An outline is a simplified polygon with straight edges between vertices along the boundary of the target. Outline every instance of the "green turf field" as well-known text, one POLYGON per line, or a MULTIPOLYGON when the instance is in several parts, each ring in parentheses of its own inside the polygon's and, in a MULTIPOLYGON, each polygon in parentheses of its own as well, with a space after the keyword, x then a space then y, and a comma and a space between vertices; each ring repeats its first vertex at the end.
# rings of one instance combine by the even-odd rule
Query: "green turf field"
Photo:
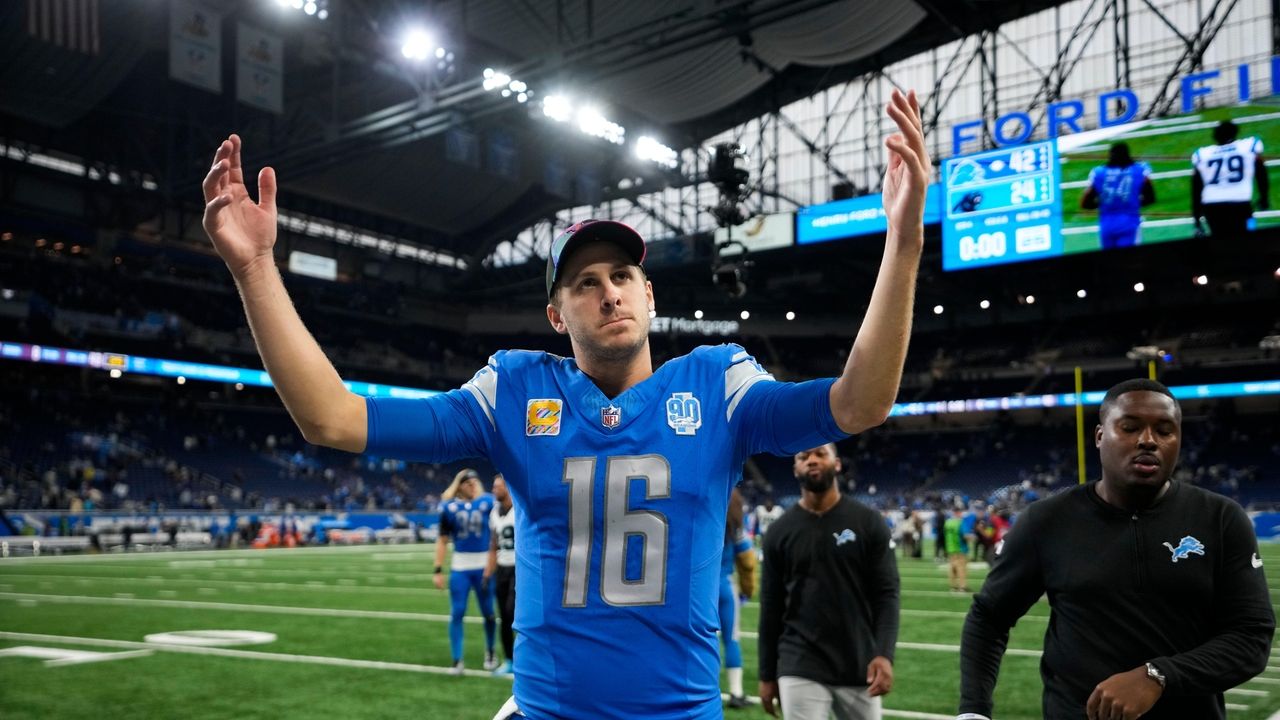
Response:
MULTIPOLYGON (((1118 140, 1128 143, 1133 158, 1151 164, 1157 202, 1143 209, 1142 243, 1147 244, 1190 238, 1193 232, 1190 217, 1190 156, 1196 149, 1212 143, 1212 125, 1227 117, 1236 120, 1240 128, 1240 137, 1258 136, 1264 144, 1264 157, 1274 157, 1280 147, 1280 106, 1255 104, 1210 109, 1201 113, 1162 120, 1095 144, 1062 154, 1064 254, 1098 250, 1097 211, 1080 210, 1080 198, 1090 171, 1096 166, 1105 164, 1109 146, 1118 140), (1238 121, 1251 116, 1261 118, 1247 123, 1238 121)), ((1272 185, 1271 204, 1273 209, 1280 207, 1280 166, 1268 165, 1272 185)), ((1255 214, 1259 227, 1280 225, 1280 213, 1255 214)))
MULTIPOLYGON (((431 545, 171 553, 0 560, 0 716, 7 720, 60 717, 201 718, 294 717, 399 718, 488 720, 509 695, 510 681, 480 671, 483 631, 476 616, 466 628, 468 677, 448 677, 447 596, 430 586, 431 545), (191 630, 236 630, 275 633, 275 642, 222 648, 180 647, 143 643, 147 634, 191 630), (10 655, 19 647, 129 654, 71 657, 64 661, 10 655)), ((886 700, 886 717, 954 718, 958 688, 958 641, 969 597, 948 593, 944 567, 929 561, 902 560, 902 628, 897 653, 895 689, 886 700)), ((1049 607, 1042 602, 1015 628, 1003 667, 997 694, 998 718, 1005 720, 1038 718, 1040 686, 1036 664, 1049 607)), ((1226 695, 1232 720, 1265 719, 1280 709, 1280 665, 1279 661, 1261 677, 1226 695)), ((742 626, 747 693, 755 695, 757 605, 746 606, 742 626)), ((729 718, 767 718, 759 707, 726 713, 729 718)), ((1266 546, 1263 554, 1280 562, 1280 546, 1266 546)), ((974 568, 970 581, 976 588, 986 573, 974 568)))

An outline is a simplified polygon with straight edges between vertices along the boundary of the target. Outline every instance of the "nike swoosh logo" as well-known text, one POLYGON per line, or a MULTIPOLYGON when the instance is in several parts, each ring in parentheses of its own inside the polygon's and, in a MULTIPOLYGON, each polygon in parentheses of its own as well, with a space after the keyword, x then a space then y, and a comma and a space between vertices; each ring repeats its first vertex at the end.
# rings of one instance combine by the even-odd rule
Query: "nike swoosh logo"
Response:
POLYGON ((1253 568, 1260 568, 1263 566, 1263 562, 1255 552, 1251 559, 1251 563, 1253 568))

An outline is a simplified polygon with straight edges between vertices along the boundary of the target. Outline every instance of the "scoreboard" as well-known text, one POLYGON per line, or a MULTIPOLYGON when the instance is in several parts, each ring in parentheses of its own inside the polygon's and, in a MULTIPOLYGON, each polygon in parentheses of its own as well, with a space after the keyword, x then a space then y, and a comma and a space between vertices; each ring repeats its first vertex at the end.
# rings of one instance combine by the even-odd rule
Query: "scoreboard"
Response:
POLYGON ((1055 141, 1048 141, 947 159, 943 165, 943 269, 952 270, 1046 258, 1062 254, 1062 216, 1059 160, 1055 141))

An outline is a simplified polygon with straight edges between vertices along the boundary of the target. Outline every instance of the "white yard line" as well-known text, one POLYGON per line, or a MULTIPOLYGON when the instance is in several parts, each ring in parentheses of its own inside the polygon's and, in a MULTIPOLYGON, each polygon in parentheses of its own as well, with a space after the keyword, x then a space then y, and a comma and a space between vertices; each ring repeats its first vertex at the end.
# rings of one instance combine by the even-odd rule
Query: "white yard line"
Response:
MULTIPOLYGON (((156 586, 161 585, 194 585, 203 586, 212 585, 227 586, 248 591, 256 588, 261 589, 287 591, 317 591, 351 593, 423 595, 444 593, 431 586, 409 587, 361 586, 338 580, 339 585, 320 585, 239 580, 213 580, 152 577, 142 578, 119 576, 95 576, 9 573, 3 576, 10 578, 49 578, 69 580, 82 587, 97 582, 156 586)), ((0 590, 12 590, 12 585, 0 586, 0 590)))
MULTIPOLYGON (((18 640, 26 642, 49 642, 67 644, 140 649, 199 655, 206 655, 309 664, 384 670, 395 670, 446 675, 451 674, 452 668, 417 664, 353 659, 336 657, 286 654, 204 647, 90 638, 0 631, 0 639, 18 640)), ((475 670, 464 670, 466 676, 511 679, 508 675, 494 676, 491 672, 475 670)))
MULTIPOLYGON (((197 601, 69 595, 17 593, 0 593, 0 597, 19 601, 93 605, 119 605, 232 611, 255 613, 338 617, 435 622, 448 622, 451 618, 447 615, 408 612, 320 608, 197 601)), ((466 617, 467 622, 483 622, 480 617, 466 617)))

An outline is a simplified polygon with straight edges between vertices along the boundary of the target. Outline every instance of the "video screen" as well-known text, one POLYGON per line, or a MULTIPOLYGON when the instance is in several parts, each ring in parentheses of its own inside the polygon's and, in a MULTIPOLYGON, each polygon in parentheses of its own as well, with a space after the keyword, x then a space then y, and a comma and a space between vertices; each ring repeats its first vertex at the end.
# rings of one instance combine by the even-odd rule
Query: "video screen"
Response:
POLYGON ((1280 211, 1271 209, 1276 191, 1271 187, 1280 176, 1276 161, 1266 161, 1266 150, 1280 148, 1280 114, 1274 106, 1244 104, 1178 116, 1140 121, 1060 137, 1053 141, 1023 145, 948 159, 942 167, 947 206, 943 226, 944 270, 952 270, 1200 238, 1230 239, 1260 228, 1280 226, 1280 211), (1033 149, 1039 158, 1047 151, 1056 154, 1052 193, 1042 189, 1046 170, 1039 168, 1014 179, 1008 164, 1014 153, 1033 149), (1053 236, 1046 246, 1036 230, 1020 244, 1016 233, 1027 226, 1017 220, 1034 203, 1057 217, 1049 223, 1053 236), (1004 167, 1002 177, 988 176, 993 185, 986 186, 969 175, 975 166, 989 172, 993 163, 1004 167), (970 198, 968 211, 956 204, 974 191, 982 197, 970 198), (1000 214, 1015 213, 1003 224, 1000 214), (1025 183, 1034 174, 1035 188, 1025 183), (1198 198, 1193 218, 1193 192, 1198 198))
MULTIPOLYGON (((887 219, 884 211, 882 193, 875 193, 854 198, 841 200, 803 208, 796 213, 796 245, 803 245, 885 233, 887 229, 887 219)), ((937 224, 941 218, 941 186, 935 183, 928 186, 925 200, 924 225, 937 224)))

